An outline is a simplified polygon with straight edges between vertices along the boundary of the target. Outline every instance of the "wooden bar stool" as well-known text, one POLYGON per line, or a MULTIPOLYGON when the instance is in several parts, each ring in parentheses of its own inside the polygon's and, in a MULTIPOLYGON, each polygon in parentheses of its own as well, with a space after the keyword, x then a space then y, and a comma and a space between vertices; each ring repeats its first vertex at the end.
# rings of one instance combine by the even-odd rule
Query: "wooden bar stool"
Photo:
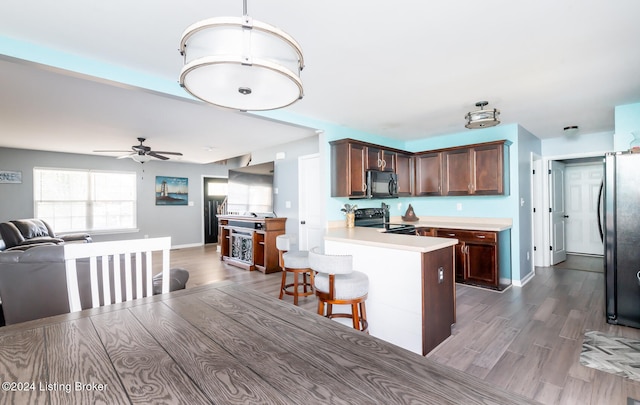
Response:
POLYGON ((280 235, 276 237, 276 246, 279 251, 279 264, 283 271, 280 290, 279 299, 283 299, 283 294, 292 295, 294 300, 294 305, 298 305, 298 298, 301 297, 313 295, 314 273, 309 267, 308 251, 290 251, 292 243, 291 238, 287 235, 280 235), (293 274, 293 283, 287 283, 287 274, 293 274), (302 283, 299 282, 299 275, 302 275, 302 283), (298 290, 301 286, 302 291, 298 290))
POLYGON ((368 333, 368 322, 366 318, 365 302, 368 295, 369 280, 366 274, 352 270, 352 256, 340 255, 328 255, 318 253, 318 248, 313 248, 309 253, 309 266, 316 272, 314 285, 316 295, 318 299, 318 314, 330 318, 348 318, 352 319, 353 328, 368 333), (335 305, 351 305, 351 314, 345 313, 333 314, 331 306, 335 305), (325 303, 328 309, 325 316, 325 303))

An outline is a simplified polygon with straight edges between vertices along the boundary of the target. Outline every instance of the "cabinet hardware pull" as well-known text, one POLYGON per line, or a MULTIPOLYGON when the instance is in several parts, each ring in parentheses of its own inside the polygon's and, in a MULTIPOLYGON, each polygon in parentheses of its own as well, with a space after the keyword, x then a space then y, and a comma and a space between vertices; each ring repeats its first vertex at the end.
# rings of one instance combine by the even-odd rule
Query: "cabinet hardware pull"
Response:
POLYGON ((457 235, 454 233, 450 233, 446 235, 451 236, 452 236, 452 237, 457 235))
POLYGON ((476 235, 476 237, 482 239, 486 237, 485 235, 476 235))

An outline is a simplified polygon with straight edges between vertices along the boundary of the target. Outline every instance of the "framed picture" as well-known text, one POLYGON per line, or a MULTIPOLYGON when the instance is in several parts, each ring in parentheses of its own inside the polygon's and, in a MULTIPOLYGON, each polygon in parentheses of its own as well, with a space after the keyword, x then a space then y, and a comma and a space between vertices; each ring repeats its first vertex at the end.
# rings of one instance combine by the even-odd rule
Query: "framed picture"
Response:
POLYGON ((176 177, 156 176, 155 191, 156 205, 188 205, 188 178, 176 177))
POLYGON ((22 183, 22 172, 20 171, 14 171, 0 170, 0 184, 4 183, 9 184, 18 184, 22 183))

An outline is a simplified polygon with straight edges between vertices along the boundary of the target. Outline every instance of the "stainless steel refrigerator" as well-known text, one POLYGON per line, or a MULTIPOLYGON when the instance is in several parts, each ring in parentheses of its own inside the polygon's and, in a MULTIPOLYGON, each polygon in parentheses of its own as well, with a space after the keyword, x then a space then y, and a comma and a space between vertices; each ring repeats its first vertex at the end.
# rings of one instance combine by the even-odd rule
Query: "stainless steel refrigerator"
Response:
POLYGON ((640 154, 622 153, 610 153, 605 156, 605 175, 603 183, 603 221, 602 225, 604 237, 605 251, 606 314, 608 323, 640 328, 640 154))

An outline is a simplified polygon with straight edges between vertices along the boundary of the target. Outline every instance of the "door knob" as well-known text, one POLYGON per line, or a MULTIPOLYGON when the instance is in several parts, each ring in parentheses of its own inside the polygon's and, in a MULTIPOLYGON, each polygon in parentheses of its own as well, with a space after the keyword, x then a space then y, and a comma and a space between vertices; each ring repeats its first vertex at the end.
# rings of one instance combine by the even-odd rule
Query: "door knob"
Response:
POLYGON ((304 225, 305 223, 306 225, 306 221, 302 220, 301 222, 300 220, 300 224, 304 225))
POLYGON ((563 215, 564 218, 569 218, 569 215, 563 215))

